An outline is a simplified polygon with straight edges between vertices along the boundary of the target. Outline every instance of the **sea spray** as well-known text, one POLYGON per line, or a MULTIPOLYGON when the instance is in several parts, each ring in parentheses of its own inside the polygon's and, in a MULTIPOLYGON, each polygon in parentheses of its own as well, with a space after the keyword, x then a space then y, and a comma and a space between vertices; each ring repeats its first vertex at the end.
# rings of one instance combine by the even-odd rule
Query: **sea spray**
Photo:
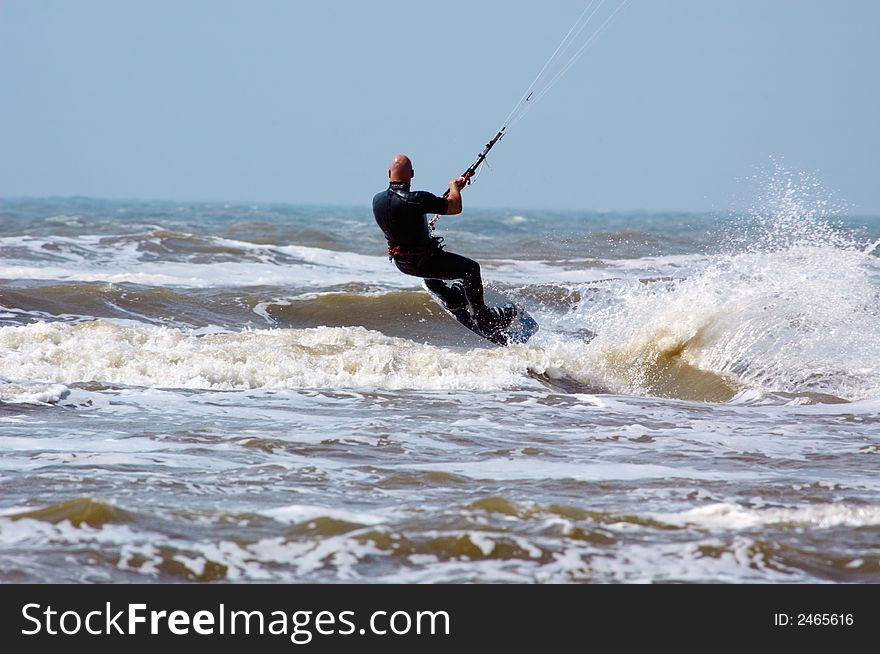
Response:
POLYGON ((590 354, 609 382, 632 392, 682 397, 680 375, 693 376, 694 369, 722 377, 730 387, 799 393, 822 393, 856 400, 880 395, 880 300, 876 283, 872 283, 872 246, 859 241, 831 223, 827 199, 813 200, 814 184, 801 185, 795 176, 785 177, 777 168, 770 180, 763 210, 733 221, 727 236, 731 251, 711 258, 686 278, 643 282, 632 280, 618 289, 618 305, 607 304, 590 354))

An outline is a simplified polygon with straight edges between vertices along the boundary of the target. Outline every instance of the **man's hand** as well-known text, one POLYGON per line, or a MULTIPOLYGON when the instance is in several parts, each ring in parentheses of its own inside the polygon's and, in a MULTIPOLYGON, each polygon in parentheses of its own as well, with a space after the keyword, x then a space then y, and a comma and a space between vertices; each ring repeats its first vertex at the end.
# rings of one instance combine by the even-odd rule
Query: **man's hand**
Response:
POLYGON ((460 177, 449 181, 449 187, 450 191, 459 191, 467 185, 468 181, 465 177, 460 177))

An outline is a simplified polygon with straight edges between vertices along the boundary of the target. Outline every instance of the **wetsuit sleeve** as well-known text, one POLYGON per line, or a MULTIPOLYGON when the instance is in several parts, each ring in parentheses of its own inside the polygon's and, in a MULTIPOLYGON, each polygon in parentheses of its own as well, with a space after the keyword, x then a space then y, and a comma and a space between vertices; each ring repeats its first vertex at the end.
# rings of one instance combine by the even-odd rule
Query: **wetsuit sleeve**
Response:
POLYGON ((448 200, 426 191, 420 191, 416 193, 418 202, 422 211, 427 214, 436 214, 445 215, 448 210, 448 200))

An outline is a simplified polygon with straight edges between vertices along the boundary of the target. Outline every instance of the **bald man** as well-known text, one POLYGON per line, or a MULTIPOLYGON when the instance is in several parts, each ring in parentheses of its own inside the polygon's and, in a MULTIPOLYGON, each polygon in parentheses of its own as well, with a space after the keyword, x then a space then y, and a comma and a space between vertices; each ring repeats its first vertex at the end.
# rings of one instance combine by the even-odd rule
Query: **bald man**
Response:
POLYGON ((376 195, 373 200, 374 217, 386 237, 389 256, 401 272, 425 279, 428 287, 440 296, 451 310, 456 310, 462 306, 465 298, 456 298, 448 286, 439 280, 462 280, 466 297, 478 326, 486 333, 507 327, 514 312, 485 306, 479 264, 471 259, 443 250, 442 238, 431 237, 427 214, 456 215, 462 212, 461 190, 467 183, 464 177, 450 180, 448 197, 443 198, 426 191, 412 191, 410 185, 415 173, 410 159, 405 154, 398 154, 392 159, 388 172, 390 183, 388 189, 376 195))

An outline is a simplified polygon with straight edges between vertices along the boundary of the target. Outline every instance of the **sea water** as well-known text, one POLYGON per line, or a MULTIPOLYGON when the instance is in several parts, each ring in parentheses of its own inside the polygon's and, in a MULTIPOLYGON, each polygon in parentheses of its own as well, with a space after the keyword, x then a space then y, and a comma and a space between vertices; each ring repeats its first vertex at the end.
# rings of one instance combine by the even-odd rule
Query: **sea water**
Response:
POLYGON ((129 201, 80 198, 4 199, 0 214, 0 582, 760 582, 880 582, 880 220, 832 209, 796 180, 775 178, 751 211, 695 214, 485 209, 439 220, 448 250, 479 260, 486 281, 523 304, 542 326, 529 344, 496 348, 457 324, 389 260, 368 206, 353 207, 129 201))

